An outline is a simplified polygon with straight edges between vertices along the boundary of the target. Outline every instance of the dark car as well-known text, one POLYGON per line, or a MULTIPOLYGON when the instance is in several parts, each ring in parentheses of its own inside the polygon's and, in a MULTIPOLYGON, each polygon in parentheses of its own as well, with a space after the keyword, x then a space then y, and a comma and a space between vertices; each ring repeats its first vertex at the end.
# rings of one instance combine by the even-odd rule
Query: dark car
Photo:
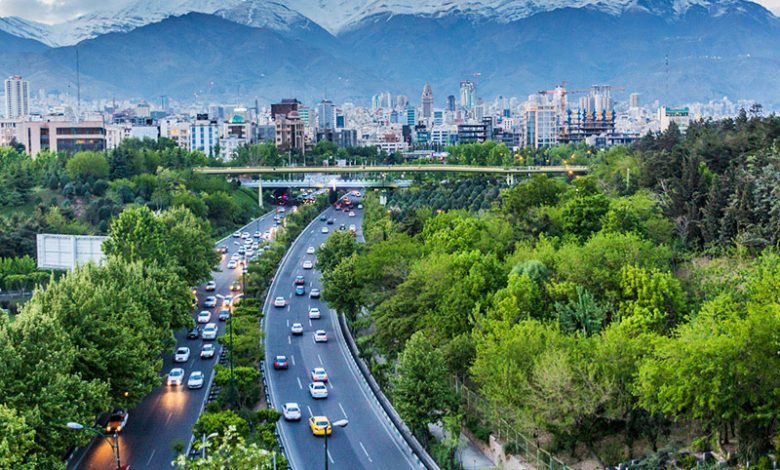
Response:
POLYGON ((125 410, 119 409, 115 409, 110 415, 107 422, 105 430, 106 430, 106 433, 118 433, 122 431, 126 425, 129 415, 129 413, 125 410))
POLYGON ((201 334, 201 329, 199 326, 195 326, 190 330, 188 331, 187 336, 188 339, 196 339, 200 338, 201 334))
POLYGON ((335 219, 328 219, 327 224, 329 225, 333 225, 335 221, 333 220, 335 219))
POLYGON ((344 224, 340 224, 339 228, 337 229, 341 231, 347 230, 346 229, 346 225, 344 224))
POLYGON ((287 357, 283 355, 279 355, 275 357, 273 364, 274 369, 288 369, 289 367, 289 363, 287 357))
POLYGON ((304 276, 300 275, 298 275, 295 280, 294 283, 296 285, 303 285, 305 284, 305 280, 304 276))
POLYGON ((326 221, 327 219, 327 217, 323 215, 321 216, 320 216, 319 220, 322 221, 326 221))
POLYGON ((222 245, 218 247, 218 252, 224 254, 228 252, 228 250, 227 246, 222 245))

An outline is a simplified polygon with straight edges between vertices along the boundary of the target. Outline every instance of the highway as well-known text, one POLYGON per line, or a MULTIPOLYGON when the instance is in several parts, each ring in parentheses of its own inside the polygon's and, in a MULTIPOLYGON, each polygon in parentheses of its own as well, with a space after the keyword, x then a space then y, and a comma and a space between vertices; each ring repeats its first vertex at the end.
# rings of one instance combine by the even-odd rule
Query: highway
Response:
MULTIPOLYGON (((170 469, 174 456, 173 443, 180 440, 186 450, 190 442, 193 426, 205 406, 208 387, 213 378, 213 369, 218 360, 222 347, 217 341, 212 341, 218 349, 213 359, 201 359, 199 356, 203 339, 186 339, 186 328, 175 332, 177 346, 188 346, 192 352, 187 363, 173 363, 173 350, 165 354, 161 374, 161 385, 153 390, 136 408, 131 410, 127 424, 119 439, 122 464, 130 464, 133 469, 170 469), (179 387, 168 387, 163 379, 173 367, 182 367, 185 371, 185 384, 179 387), (205 386, 197 390, 187 390, 186 381, 191 371, 200 370, 206 375, 205 386)), ((198 287, 199 306, 193 310, 193 319, 200 310, 211 310, 213 322, 218 324, 220 336, 225 332, 225 323, 216 319, 221 306, 221 298, 215 308, 202 308, 202 300, 209 295, 228 295, 230 284, 241 276, 241 269, 227 269, 226 264, 239 247, 235 238, 229 236, 216 243, 226 246, 229 252, 221 258, 219 270, 211 274, 216 284, 216 291, 206 293, 202 285, 198 287)), ((82 470, 107 470, 116 468, 109 443, 102 439, 95 439, 90 444, 72 457, 67 468, 82 470)), ((255 231, 264 232, 274 226, 273 212, 269 212, 240 229, 253 235, 255 231)))
POLYGON ((293 470, 325 468, 324 438, 311 435, 307 420, 312 415, 325 415, 332 421, 348 418, 349 423, 345 428, 335 427, 328 441, 330 467, 334 469, 389 469, 420 468, 414 457, 371 396, 370 391, 361 381, 360 373, 353 361, 338 327, 335 312, 329 309, 324 301, 308 298, 312 288, 321 288, 320 273, 315 269, 303 269, 302 264, 305 260, 315 261, 317 255, 305 254, 308 247, 318 248, 341 224, 358 226, 358 238, 362 237, 362 210, 355 210, 356 216, 352 217, 331 207, 324 212, 326 218, 335 218, 335 224, 329 225, 318 219, 305 230, 289 250, 270 289, 264 306, 265 318, 266 379, 272 405, 281 412, 284 402, 298 402, 302 411, 302 419, 298 422, 280 421, 279 430, 286 454, 293 470), (329 377, 327 399, 313 400, 309 394, 308 385, 311 381, 311 369, 324 366, 329 377), (287 355, 290 365, 289 370, 273 370, 273 356, 280 354, 287 355), (303 296, 294 295, 294 278, 299 275, 304 275, 306 292, 303 296), (326 330, 328 337, 328 343, 314 343, 313 332, 317 329, 326 330), (289 327, 295 322, 303 323, 304 330, 303 336, 291 336, 289 327), (318 307, 322 313, 322 319, 309 320, 307 314, 309 307, 318 307), (287 305, 281 308, 273 306, 273 301, 278 295, 287 299, 287 305), (322 227, 329 227, 329 234, 321 234, 322 227))

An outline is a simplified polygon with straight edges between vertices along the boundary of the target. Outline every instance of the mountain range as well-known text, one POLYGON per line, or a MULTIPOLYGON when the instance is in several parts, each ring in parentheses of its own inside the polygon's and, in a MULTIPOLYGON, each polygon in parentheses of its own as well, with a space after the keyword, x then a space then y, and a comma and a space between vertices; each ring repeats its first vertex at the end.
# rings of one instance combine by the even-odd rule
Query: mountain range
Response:
POLYGON ((440 107, 446 94, 456 94, 459 80, 476 79, 480 97, 523 96, 565 81, 576 87, 608 82, 642 94, 644 100, 675 104, 728 97, 754 99, 768 106, 780 105, 780 20, 762 6, 743 0, 179 0, 139 0, 114 10, 97 11, 60 24, 47 25, 15 17, 0 18, 0 75, 22 74, 31 80, 33 90, 74 91, 76 48, 80 59, 82 94, 85 98, 142 97, 152 100, 161 95, 183 100, 199 98, 249 102, 257 98, 265 103, 293 95, 308 101, 326 98, 367 103, 369 96, 385 89, 417 98, 425 81, 430 82, 440 107))

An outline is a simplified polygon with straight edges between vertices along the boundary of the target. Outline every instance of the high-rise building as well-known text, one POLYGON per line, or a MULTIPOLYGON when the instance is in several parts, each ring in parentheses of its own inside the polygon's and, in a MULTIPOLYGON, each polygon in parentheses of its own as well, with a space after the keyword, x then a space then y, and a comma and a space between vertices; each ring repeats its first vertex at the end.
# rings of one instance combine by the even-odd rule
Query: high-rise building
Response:
POLYGON ((402 109, 406 107, 408 103, 408 98, 404 95, 398 95, 396 98, 396 107, 400 109, 402 109))
POLYGON ((428 119, 432 117, 434 99, 432 89, 427 81, 422 92, 421 98, 422 108, 422 119, 428 119))
POLYGON ((467 80, 460 82, 460 106, 466 110, 470 110, 475 107, 476 101, 476 85, 474 82, 467 80))
POLYGON ((219 140, 219 128, 216 119, 210 119, 209 114, 198 114, 194 123, 190 127, 190 149, 193 151, 198 150, 209 156, 216 156, 216 152, 219 140))
POLYGON ((335 105, 329 100, 322 100, 317 106, 317 124, 318 129, 336 129, 335 120, 335 105))
POLYGON ((305 134, 304 125, 297 111, 292 111, 285 116, 279 115, 276 119, 276 146, 283 151, 291 150, 296 151, 303 150, 305 143, 305 134))
POLYGON ((297 112, 302 103, 297 100, 298 99, 292 98, 294 99, 282 99, 280 103, 276 103, 271 105, 271 119, 276 120, 278 115, 285 116, 293 111, 297 112))
POLYGON ((405 120, 405 124, 412 127, 417 124, 417 118, 416 111, 415 107, 414 107, 410 105, 406 107, 405 114, 406 118, 405 120))
POLYGON ((447 111, 454 112, 455 110, 455 96, 450 94, 447 98, 447 111))
POLYGON ((556 114, 556 105, 549 101, 547 96, 536 95, 529 98, 524 107, 525 129, 525 138, 524 145, 530 147, 538 148, 549 147, 556 145, 558 141, 558 118, 556 114))
POLYGON ((629 99, 629 107, 634 109, 639 108, 639 94, 637 93, 631 93, 629 99))
POLYGON ((680 108, 661 107, 658 111, 658 117, 660 124, 661 131, 666 131, 670 127, 671 123, 675 123, 679 129, 681 133, 685 133, 690 125, 690 111, 688 107, 680 108))
POLYGON ((22 79, 22 76, 12 76, 5 80, 5 117, 8 119, 26 118, 29 114, 29 82, 22 79))

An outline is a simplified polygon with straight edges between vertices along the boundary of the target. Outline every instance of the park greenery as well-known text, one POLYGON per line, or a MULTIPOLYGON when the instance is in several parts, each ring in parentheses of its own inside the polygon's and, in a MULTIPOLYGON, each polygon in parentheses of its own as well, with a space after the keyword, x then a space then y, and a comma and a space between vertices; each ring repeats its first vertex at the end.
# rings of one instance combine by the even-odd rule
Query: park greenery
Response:
MULTIPOLYGON (((499 191, 488 206, 483 192, 495 188, 482 179, 436 182, 389 197, 385 207, 373 193, 364 202, 365 245, 350 244, 335 235, 322 247, 329 257, 323 265, 325 298, 348 317, 367 360, 407 424, 437 456, 452 454, 429 441, 427 424, 461 419, 484 438, 483 430, 459 408, 453 385, 456 381, 478 392, 518 431, 570 462, 593 460, 604 466, 646 456, 651 469, 665 466, 665 451, 712 452, 731 463, 767 465, 769 454, 780 450, 780 356, 776 353, 780 338, 780 252, 780 118, 742 115, 734 119, 694 123, 684 137, 675 127, 657 136, 648 135, 631 148, 619 147, 581 155, 592 166, 588 176, 569 178, 535 176, 499 191)), ((573 148, 559 148, 547 154, 554 159, 573 148)), ((694 455, 678 454, 681 460, 695 459, 694 455)))

